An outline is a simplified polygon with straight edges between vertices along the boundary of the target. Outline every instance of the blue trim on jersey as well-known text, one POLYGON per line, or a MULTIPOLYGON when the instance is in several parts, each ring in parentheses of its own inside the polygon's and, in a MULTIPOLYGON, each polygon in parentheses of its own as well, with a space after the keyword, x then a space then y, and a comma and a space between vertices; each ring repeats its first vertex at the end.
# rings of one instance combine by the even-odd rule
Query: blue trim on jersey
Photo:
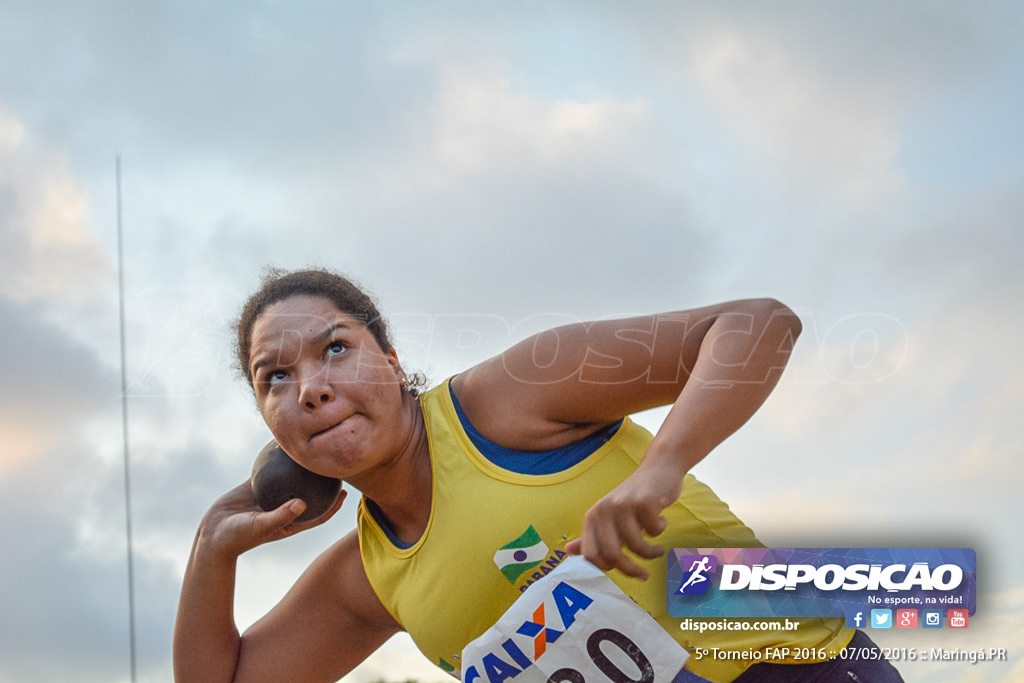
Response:
MULTIPOLYGON (((536 475, 551 474, 567 470, 580 462, 604 445, 616 432, 624 420, 620 420, 580 440, 562 447, 545 451, 520 451, 501 446, 480 435, 467 418, 449 384, 449 391, 460 422, 473 444, 487 460, 502 468, 519 474, 536 475)), ((391 542, 400 549, 408 549, 415 544, 401 541, 386 522, 378 506, 371 499, 366 499, 367 509, 391 542)))
POLYGON ((365 502, 367 510, 383 531, 391 543, 400 549, 407 549, 412 547, 415 543, 406 543, 399 539, 394 533, 390 526, 385 520, 384 516, 377 504, 370 499, 366 497, 365 502))
POLYGON ((492 463, 502 468, 519 474, 536 475, 552 474, 566 470, 577 464, 593 453, 611 439, 622 424, 621 420, 575 442, 562 447, 544 451, 524 451, 507 448, 490 441, 478 433, 464 413, 449 383, 449 391, 458 417, 465 431, 476 448, 492 463))

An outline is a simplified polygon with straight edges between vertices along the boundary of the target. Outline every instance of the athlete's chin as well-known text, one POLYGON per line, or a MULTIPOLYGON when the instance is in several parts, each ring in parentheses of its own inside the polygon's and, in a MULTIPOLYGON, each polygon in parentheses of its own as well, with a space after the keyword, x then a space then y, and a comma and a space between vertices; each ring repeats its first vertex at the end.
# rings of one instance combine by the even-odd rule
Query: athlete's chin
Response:
POLYGON ((309 453, 311 462, 317 463, 317 469, 331 470, 323 474, 339 478, 346 478, 343 473, 348 473, 362 469, 367 464, 362 462, 366 457, 364 445, 366 441, 357 429, 350 429, 335 427, 312 438, 309 443, 309 453))

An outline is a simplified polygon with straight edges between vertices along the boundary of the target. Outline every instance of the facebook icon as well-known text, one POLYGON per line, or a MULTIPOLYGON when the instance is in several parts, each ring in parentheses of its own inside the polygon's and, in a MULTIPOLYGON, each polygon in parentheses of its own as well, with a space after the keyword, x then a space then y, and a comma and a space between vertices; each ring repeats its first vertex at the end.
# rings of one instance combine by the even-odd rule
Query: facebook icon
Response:
POLYGON ((859 628, 863 626, 865 621, 865 612, 862 610, 846 610, 846 626, 850 628, 859 628))

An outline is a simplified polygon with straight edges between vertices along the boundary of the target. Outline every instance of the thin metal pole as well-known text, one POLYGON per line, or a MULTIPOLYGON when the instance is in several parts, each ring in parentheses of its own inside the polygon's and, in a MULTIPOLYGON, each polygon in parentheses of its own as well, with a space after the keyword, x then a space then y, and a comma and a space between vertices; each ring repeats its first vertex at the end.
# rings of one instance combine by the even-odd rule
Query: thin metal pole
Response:
POLYGON ((122 220, 121 185, 121 162, 120 155, 116 155, 116 200, 118 260, 119 320, 120 338, 121 390, 125 505, 126 523, 129 619, 130 653, 131 682, 136 682, 136 652, 135 611, 131 490, 127 403, 126 347, 122 220))

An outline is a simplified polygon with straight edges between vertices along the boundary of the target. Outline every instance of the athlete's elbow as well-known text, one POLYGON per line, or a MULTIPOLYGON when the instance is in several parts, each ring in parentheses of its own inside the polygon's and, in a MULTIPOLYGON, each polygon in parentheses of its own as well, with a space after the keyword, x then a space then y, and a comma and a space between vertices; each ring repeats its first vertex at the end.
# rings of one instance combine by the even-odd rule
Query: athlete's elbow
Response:
POLYGON ((762 298, 751 301, 751 305, 756 309, 756 315, 765 321, 765 325, 767 329, 789 340, 794 341, 798 338, 802 331, 802 323, 799 317, 789 306, 774 298, 762 298))
POLYGON ((774 315, 782 321, 787 326, 787 330, 790 338, 794 340, 801 334, 803 327, 802 322, 797 314, 791 308, 779 301, 773 300, 776 306, 774 315))

